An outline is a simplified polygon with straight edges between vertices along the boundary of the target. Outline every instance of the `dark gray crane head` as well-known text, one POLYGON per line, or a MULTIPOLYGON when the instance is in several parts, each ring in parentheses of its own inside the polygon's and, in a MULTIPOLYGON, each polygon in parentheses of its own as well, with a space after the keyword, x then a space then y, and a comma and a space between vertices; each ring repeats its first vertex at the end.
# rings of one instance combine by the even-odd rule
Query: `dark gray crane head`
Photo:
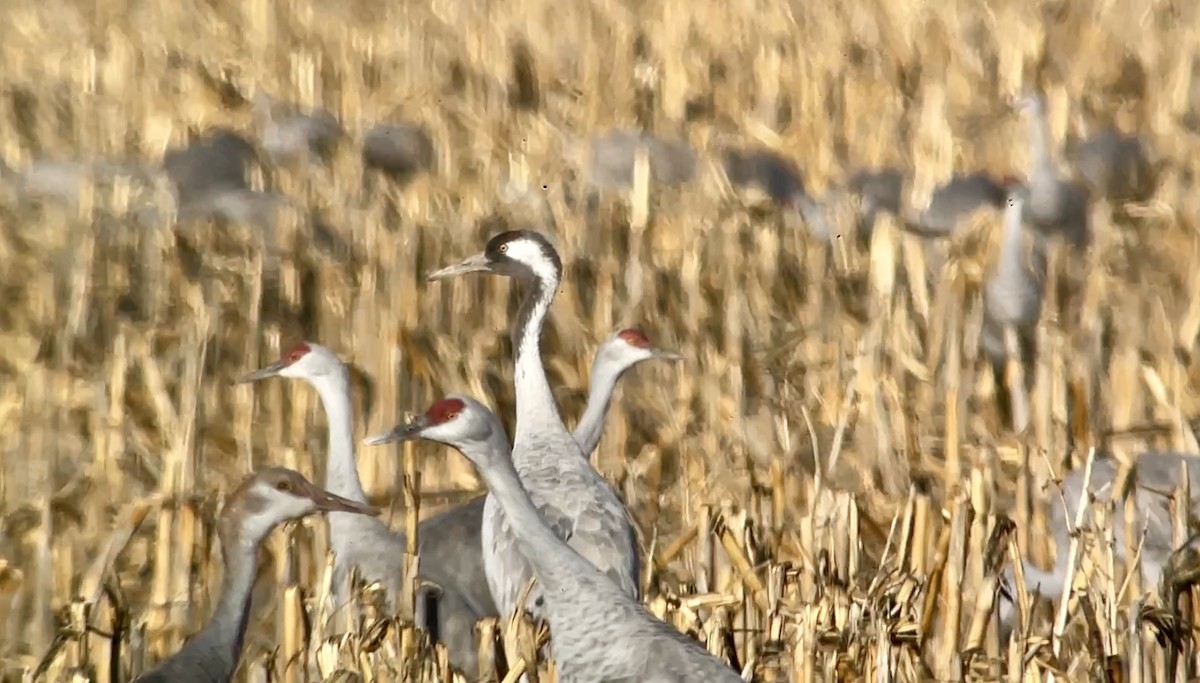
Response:
POLYGON ((296 471, 281 467, 272 467, 260 471, 243 482, 228 498, 222 516, 222 525, 226 530, 234 532, 239 538, 256 541, 262 539, 276 526, 287 521, 301 518, 319 512, 344 512, 357 514, 378 515, 380 511, 375 507, 341 497, 317 487, 296 471))
POLYGON ((423 415, 410 422, 396 426, 389 431, 369 437, 364 440, 364 445, 381 445, 386 443, 412 441, 422 439, 442 443, 456 448, 473 459, 483 456, 486 449, 472 449, 471 446, 487 442, 503 431, 503 427, 491 410, 474 399, 461 395, 447 395, 430 406, 423 415))
POLYGON ((344 366, 335 354, 325 347, 314 343, 301 341, 295 344, 283 354, 279 360, 238 379, 236 383, 246 383, 277 376, 310 380, 344 370, 344 366))
POLYGON ((557 251, 546 237, 538 232, 526 230, 515 230, 501 233, 491 238, 483 251, 464 260, 458 264, 446 267, 429 274, 427 280, 432 281, 475 272, 485 272, 528 280, 558 281, 562 273, 562 263, 557 251))
POLYGON ((597 349, 595 365, 611 366, 623 370, 645 360, 657 359, 677 361, 683 358, 677 353, 654 347, 647 335, 638 326, 618 330, 597 349))

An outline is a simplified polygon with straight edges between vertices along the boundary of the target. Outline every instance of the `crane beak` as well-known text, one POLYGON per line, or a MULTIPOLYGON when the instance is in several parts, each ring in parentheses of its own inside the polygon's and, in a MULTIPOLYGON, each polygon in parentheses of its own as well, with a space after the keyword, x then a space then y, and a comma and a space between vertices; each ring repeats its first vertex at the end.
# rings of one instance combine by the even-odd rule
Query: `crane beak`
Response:
POLYGON ((308 496, 313 502, 318 511, 329 512, 343 512, 376 516, 380 514, 379 508, 342 497, 324 490, 312 484, 311 489, 307 492, 308 496))
POLYGON ((662 360, 673 361, 682 361, 683 357, 679 354, 675 352, 656 348, 651 351, 653 358, 662 360))
POLYGON ((425 280, 430 281, 439 280, 474 272, 479 272, 492 270, 489 259, 486 253, 481 252, 464 260, 458 264, 443 268, 428 274, 425 280))
POLYGON ((371 446, 380 445, 395 442, 401 442, 419 439, 421 431, 427 426, 427 421, 423 416, 412 422, 396 426, 392 430, 365 438, 363 444, 371 446))
POLYGON ((260 369, 247 374, 235 381, 236 384, 242 384, 277 376, 284 367, 283 361, 278 361, 260 369))

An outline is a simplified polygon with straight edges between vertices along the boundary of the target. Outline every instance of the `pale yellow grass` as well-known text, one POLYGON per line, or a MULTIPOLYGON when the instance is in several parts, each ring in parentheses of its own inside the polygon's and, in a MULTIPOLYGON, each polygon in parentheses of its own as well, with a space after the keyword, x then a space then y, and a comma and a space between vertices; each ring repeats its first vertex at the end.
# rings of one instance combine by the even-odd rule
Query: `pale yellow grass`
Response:
MULTIPOLYGON (((406 189, 365 193, 352 141, 329 172, 283 172, 277 186, 294 199, 321 208, 353 254, 323 250, 297 220, 285 223, 268 253, 250 230, 186 224, 174 232, 128 228, 126 187, 97 192, 77 208, 0 213, 0 424, 7 426, 0 442, 0 670, 5 678, 114 681, 174 650, 207 617, 220 571, 212 523, 222 494, 262 464, 287 464, 320 481, 325 427, 314 392, 280 380, 249 388, 231 382, 300 337, 323 343, 357 367, 360 434, 386 427, 446 391, 468 391, 496 407, 511 426, 510 285, 498 277, 427 285, 423 273, 472 252, 506 224, 552 232, 568 268, 545 338, 545 358, 570 422, 579 411, 594 346, 617 326, 634 323, 690 360, 676 367, 643 367, 626 380, 597 459, 601 470, 621 487, 645 534, 652 609, 766 680, 1024 680, 1058 667, 1068 680, 1093 680, 1108 666, 1129 680, 1165 680, 1170 654, 1146 628, 1130 630, 1115 619, 1113 583, 1092 574, 1089 610, 1073 612, 1062 645, 1037 649, 1052 632, 1044 615, 1004 653, 980 617, 1005 545, 990 542, 1000 512, 1013 515, 1019 545, 1045 560, 1041 485, 1111 433, 1152 422, 1157 430, 1110 441, 1120 454, 1155 445, 1197 450, 1187 422, 1199 410, 1193 349, 1200 326, 1198 136, 1181 123, 1200 114, 1200 73, 1193 73, 1200 13, 1192 2, 780 2, 334 2, 156 2, 8 0, 0 28, 0 156, 16 168, 33 158, 126 157, 152 164, 193 130, 225 124, 251 133, 254 90, 334 111, 355 140, 376 120, 419 121, 436 139, 439 172, 406 189), (1166 162, 1161 188, 1137 228, 1117 228, 1097 209, 1098 247, 1076 305, 1043 315, 1029 434, 1014 438, 994 415, 992 378, 976 360, 981 266, 966 248, 932 292, 919 291, 920 247, 887 223, 864 254, 846 243, 829 260, 798 232, 745 207, 708 177, 679 192, 634 193, 631 209, 616 201, 591 225, 560 201, 581 139, 616 124, 687 136, 709 160, 718 140, 768 145, 798 160, 818 192, 857 165, 902 164, 916 173, 909 199, 918 206, 954 170, 1024 170, 1023 130, 1003 99, 1034 78, 1045 88, 1055 136, 1077 129, 1082 108, 1144 133, 1166 162), (514 54, 530 54, 542 102, 535 112, 511 108, 514 54), (1067 430, 1069 390, 1085 408, 1070 451, 1067 430), (705 101, 716 114, 684 125, 685 113, 705 101), (118 633, 121 663, 110 670, 112 632, 118 633), (813 479, 813 458, 834 468, 813 479)), ((367 681, 431 680, 433 665, 409 628, 363 615, 362 636, 325 642, 320 618, 307 633, 299 616, 324 590, 326 528, 318 518, 273 536, 240 680, 307 680, 356 671, 367 681)), ((460 455, 418 447, 422 516, 481 487, 460 455)), ((400 453, 368 448, 358 456, 366 489, 404 525, 400 453)), ((1178 660, 1182 672, 1196 659, 1190 642, 1178 660)))

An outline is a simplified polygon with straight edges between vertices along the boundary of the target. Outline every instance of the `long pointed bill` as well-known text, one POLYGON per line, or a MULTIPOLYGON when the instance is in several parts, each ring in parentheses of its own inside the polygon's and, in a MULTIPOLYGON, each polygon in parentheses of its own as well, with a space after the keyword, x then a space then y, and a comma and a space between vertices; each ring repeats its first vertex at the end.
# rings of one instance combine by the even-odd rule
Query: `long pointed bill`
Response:
POLYGON ((490 268, 487 255, 482 252, 467 258, 458 264, 443 268, 428 274, 426 278, 427 281, 433 281, 443 279, 474 272, 488 271, 490 268))
POLYGON ((375 516, 379 515, 381 511, 376 507, 363 503, 358 502, 342 497, 319 488, 314 485, 308 493, 318 510, 328 512, 341 512, 361 514, 375 516))
POLYGON ((662 349, 655 348, 652 351, 653 358, 662 360, 673 361, 680 361, 684 358, 678 353, 662 349))
POLYGON ((363 443, 370 446, 414 440, 420 438, 420 433, 426 425, 426 420, 422 417, 410 423, 399 425, 389 431, 365 438, 363 443))
POLYGON ((285 366, 282 361, 278 361, 260 369, 247 374, 235 381, 238 384, 247 383, 277 376, 285 366))

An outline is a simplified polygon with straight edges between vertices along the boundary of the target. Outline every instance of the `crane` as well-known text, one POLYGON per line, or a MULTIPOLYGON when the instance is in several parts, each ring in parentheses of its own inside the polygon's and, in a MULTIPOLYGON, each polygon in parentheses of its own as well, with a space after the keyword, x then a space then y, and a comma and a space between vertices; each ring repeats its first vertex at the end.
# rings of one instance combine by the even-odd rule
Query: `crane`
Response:
MULTIPOLYGON (((1130 478, 1135 511, 1135 529, 1145 531, 1140 554, 1140 569, 1144 588, 1154 588, 1159 584, 1165 566, 1175 547, 1172 537, 1170 498, 1174 488, 1180 483, 1181 466, 1186 468, 1190 482, 1200 482, 1200 455, 1168 451, 1143 453, 1134 460, 1130 478)), ((1075 518, 1083 490, 1084 467, 1070 472, 1062 481, 1062 502, 1056 495, 1050 503, 1047 522, 1056 546, 1054 565, 1047 571, 1041 570, 1027 560, 1022 561, 1025 584, 1043 597, 1057 599, 1065 588, 1071 531, 1069 525, 1075 518)), ((1089 497, 1103 504, 1121 495, 1116 486, 1121 463, 1111 456, 1094 460, 1088 489, 1089 497)), ((1122 561, 1128 561, 1126 554, 1125 525, 1118 520, 1113 520, 1114 555, 1122 561)), ((1010 601, 1000 603, 999 615, 1002 623, 1010 623, 1013 607, 1010 601)), ((1195 514, 1200 503, 1200 486, 1190 486, 1191 514, 1195 514)), ((1005 578, 1010 584, 1014 580, 1012 567, 1005 567, 1005 578)), ((1137 547, 1139 539, 1133 539, 1132 546, 1137 547)))
POLYGON ((137 683, 215 683, 229 681, 239 660, 250 606, 251 593, 256 576, 258 546, 275 527, 284 522, 319 512, 366 516, 378 515, 377 509, 358 501, 350 500, 319 488, 295 471, 280 466, 262 470, 245 480, 227 499, 220 518, 218 531, 221 543, 225 568, 223 589, 213 615, 203 629, 185 643, 182 649, 150 671, 137 678, 137 683))
POLYGON ((588 399, 584 410, 573 432, 574 437, 585 456, 590 456, 596 449, 602 436, 613 392, 617 383, 626 371, 642 361, 654 359, 678 360, 682 358, 679 354, 654 347, 644 331, 639 328, 632 327, 618 330, 599 346, 595 354, 590 375, 588 399))
POLYGON ((1029 195, 1027 203, 1027 222, 1045 236, 1060 234, 1075 247, 1084 248, 1090 243, 1091 231, 1088 210, 1088 191, 1083 186, 1073 183, 1061 176, 1051 152, 1044 102, 1040 93, 1031 90, 1014 102, 1015 109, 1025 114, 1027 120, 1031 159, 1033 166, 1029 181, 1029 195))
MULTIPOLYGON (((419 624, 447 644, 452 666, 466 673, 478 671, 475 626, 477 619, 497 613, 485 580, 479 544, 478 520, 482 519, 482 497, 423 520, 418 531, 420 561, 418 576, 439 586, 437 624, 419 624)), ((352 500, 367 502, 356 465, 348 368, 329 348, 310 342, 297 342, 278 361, 242 377, 238 382, 251 382, 277 376, 305 380, 317 391, 326 413, 329 426, 325 485, 329 490, 352 500)), ((381 519, 332 512, 329 516, 330 542, 335 554, 335 602, 338 607, 346 603, 345 578, 354 566, 365 581, 381 583, 393 607, 401 589, 403 560, 407 545, 405 534, 392 531, 381 519)))
POLYGON ((370 445, 422 438, 455 447, 474 463, 489 488, 489 496, 502 508, 519 552, 528 559, 543 595, 542 609, 551 629, 551 648, 557 664, 558 679, 566 683, 637 681, 648 683, 718 682, 741 683, 741 677, 730 666, 704 649, 700 644, 649 613, 629 591, 561 538, 561 532, 553 529, 520 480, 503 426, 490 410, 472 398, 452 394, 432 404, 419 419, 365 440, 370 445))
MULTIPOLYGON (((514 465, 536 505, 556 533, 636 600, 640 597, 638 548, 632 521, 612 486, 593 468, 561 419, 540 356, 540 337, 543 323, 562 277, 560 255, 542 234, 525 229, 500 233, 489 240, 483 252, 429 274, 427 280, 437 280, 474 272, 485 272, 513 277, 529 285, 511 333, 515 352, 516 425, 513 452, 514 465)), ((487 494, 482 531, 484 565, 492 595, 502 616, 513 614, 519 595, 531 577, 531 568, 515 542, 513 532, 493 494, 487 494)), ((531 594, 534 617, 541 616, 542 590, 536 585, 531 594)))

